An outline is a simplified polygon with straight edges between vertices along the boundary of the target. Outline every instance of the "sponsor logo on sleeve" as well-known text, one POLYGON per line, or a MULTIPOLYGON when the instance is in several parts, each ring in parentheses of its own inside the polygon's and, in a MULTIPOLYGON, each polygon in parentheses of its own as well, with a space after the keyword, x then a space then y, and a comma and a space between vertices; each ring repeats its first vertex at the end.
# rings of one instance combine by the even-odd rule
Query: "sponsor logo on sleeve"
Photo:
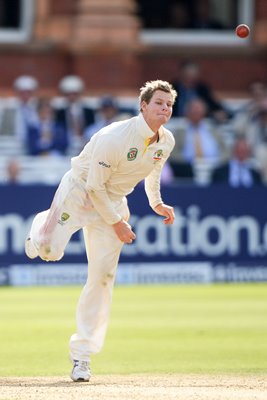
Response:
POLYGON ((100 165, 106 168, 110 168, 112 166, 108 164, 103 161, 99 161, 99 165, 100 165))

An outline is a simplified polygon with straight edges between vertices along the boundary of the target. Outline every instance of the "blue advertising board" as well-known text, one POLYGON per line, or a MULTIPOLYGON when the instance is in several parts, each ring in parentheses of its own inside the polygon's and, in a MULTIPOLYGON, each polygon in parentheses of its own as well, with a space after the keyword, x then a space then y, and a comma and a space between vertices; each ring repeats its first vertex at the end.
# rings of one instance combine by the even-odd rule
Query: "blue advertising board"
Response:
MULTIPOLYGON (((143 187, 140 184, 128 198, 131 215, 130 222, 137 236, 133 244, 124 246, 119 262, 126 267, 130 265, 135 266, 136 270, 142 265, 147 270, 152 267, 165 265, 165 272, 171 264, 177 268, 190 265, 197 269, 204 265, 209 266, 212 281, 251 280, 267 280, 267 213, 266 209, 267 187, 258 187, 247 189, 233 189, 226 186, 211 186, 207 187, 185 186, 163 186, 162 195, 165 202, 174 206, 176 215, 175 223, 171 226, 164 225, 162 219, 150 209, 143 187)), ((0 187, 0 266, 5 269, 11 265, 28 265, 29 261, 24 254, 24 240, 28 232, 33 216, 38 212, 49 208, 56 188, 52 186, 40 185, 36 186, 8 185, 0 187)), ((56 265, 65 264, 83 264, 87 263, 83 241, 82 231, 74 235, 66 250, 64 258, 56 265)), ((31 260, 31 264, 40 264, 40 259, 31 260)))

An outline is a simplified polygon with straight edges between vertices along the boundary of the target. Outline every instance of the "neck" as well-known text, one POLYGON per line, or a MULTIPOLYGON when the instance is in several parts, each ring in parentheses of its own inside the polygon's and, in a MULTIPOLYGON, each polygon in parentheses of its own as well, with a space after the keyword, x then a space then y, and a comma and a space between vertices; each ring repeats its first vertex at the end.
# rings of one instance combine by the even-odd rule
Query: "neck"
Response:
POLYGON ((145 120, 146 122, 149 127, 154 133, 156 136, 158 133, 159 129, 161 126, 161 124, 150 121, 146 119, 145 120))
POLYGON ((195 121, 197 122, 192 122, 192 126, 195 128, 198 128, 200 125, 200 121, 195 121))
POLYGON ((150 138, 149 144, 151 144, 157 141, 158 141, 159 135, 158 131, 157 133, 156 131, 155 135, 150 138))

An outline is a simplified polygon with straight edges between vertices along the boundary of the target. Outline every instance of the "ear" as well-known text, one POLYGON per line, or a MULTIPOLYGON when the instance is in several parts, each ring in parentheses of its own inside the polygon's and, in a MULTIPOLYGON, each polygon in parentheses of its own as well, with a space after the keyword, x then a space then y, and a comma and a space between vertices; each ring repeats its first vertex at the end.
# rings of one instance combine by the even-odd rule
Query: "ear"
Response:
POLYGON ((143 112, 146 108, 147 106, 147 103, 143 100, 141 103, 140 107, 143 112))

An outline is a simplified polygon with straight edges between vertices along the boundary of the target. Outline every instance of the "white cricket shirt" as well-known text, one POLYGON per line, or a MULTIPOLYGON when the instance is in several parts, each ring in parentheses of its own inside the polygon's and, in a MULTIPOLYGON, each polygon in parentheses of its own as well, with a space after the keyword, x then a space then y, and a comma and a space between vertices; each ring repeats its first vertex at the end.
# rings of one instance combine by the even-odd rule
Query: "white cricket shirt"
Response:
POLYGON ((162 126, 159 131, 159 141, 147 146, 148 141, 155 133, 149 128, 141 113, 139 115, 125 121, 115 122, 104 128, 94 135, 77 157, 72 158, 71 162, 73 175, 82 179, 95 208, 108 224, 113 224, 121 220, 121 216, 115 210, 114 203, 133 191, 134 187, 145 178, 145 190, 151 207, 153 208, 162 202, 160 191, 160 175, 163 166, 174 146, 174 138, 171 132, 162 126))

